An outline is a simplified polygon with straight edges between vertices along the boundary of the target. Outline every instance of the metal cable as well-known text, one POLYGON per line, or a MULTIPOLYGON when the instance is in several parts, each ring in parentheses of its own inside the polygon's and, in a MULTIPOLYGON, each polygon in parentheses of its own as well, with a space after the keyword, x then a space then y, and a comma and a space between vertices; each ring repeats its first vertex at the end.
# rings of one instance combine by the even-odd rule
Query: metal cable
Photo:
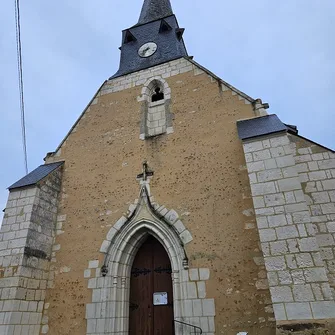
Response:
POLYGON ((19 0, 15 0, 15 12, 16 34, 17 56, 18 76, 20 100, 21 120, 21 124, 22 142, 24 157, 24 165, 26 174, 28 174, 28 166, 27 149, 26 136, 25 113, 24 94, 23 75, 22 56, 21 37, 20 14, 20 5, 19 0))

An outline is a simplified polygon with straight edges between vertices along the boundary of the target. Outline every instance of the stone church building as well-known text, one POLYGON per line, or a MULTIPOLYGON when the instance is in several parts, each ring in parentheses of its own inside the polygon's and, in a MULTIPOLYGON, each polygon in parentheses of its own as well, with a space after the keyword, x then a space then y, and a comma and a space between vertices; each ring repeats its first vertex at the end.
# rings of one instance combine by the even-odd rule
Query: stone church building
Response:
POLYGON ((334 334, 335 306, 335 152, 299 135, 297 127, 282 122, 276 115, 267 113, 268 105, 252 98, 218 77, 188 56, 183 37, 169 0, 145 0, 138 23, 122 32, 121 59, 118 71, 102 84, 82 114, 56 150, 46 156, 45 163, 9 187, 9 195, 0 234, 0 335, 92 335, 113 334, 126 335, 247 334, 251 335, 298 334, 334 334))

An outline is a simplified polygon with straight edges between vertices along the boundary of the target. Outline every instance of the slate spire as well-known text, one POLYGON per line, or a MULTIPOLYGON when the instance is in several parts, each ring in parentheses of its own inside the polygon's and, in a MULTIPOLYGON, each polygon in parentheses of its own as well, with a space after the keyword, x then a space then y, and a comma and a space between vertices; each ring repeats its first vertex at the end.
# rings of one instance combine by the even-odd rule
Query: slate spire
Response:
POLYGON ((143 24, 156 20, 172 15, 173 15, 172 7, 170 1, 171 0, 144 0, 144 2, 138 23, 139 24, 143 24))

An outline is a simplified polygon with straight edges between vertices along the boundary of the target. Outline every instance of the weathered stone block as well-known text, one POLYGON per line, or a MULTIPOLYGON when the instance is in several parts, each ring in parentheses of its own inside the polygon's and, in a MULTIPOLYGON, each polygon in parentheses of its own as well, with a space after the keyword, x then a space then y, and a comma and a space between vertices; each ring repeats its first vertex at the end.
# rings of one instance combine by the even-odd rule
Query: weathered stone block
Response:
POLYGON ((264 161, 265 167, 265 169, 269 170, 270 169, 275 169, 277 168, 277 164, 275 159, 273 158, 269 159, 264 161))
POLYGON ((297 229, 296 226, 283 226, 285 227, 280 227, 276 228, 276 233, 278 237, 278 239, 290 239, 299 237, 299 234, 297 229))
POLYGON ((270 290, 273 303, 290 302, 294 302, 292 292, 290 287, 286 286, 278 286, 276 287, 270 287, 270 290))
POLYGON ((289 145, 290 143, 290 142, 289 138, 285 135, 286 136, 275 137, 270 139, 271 147, 275 147, 289 145))
POLYGON ((274 229, 262 229, 259 231, 260 237, 260 241, 263 242, 276 241, 277 239, 276 233, 274 229))
POLYGON ((293 292, 294 300, 298 302, 300 302, 315 301, 314 296, 310 285, 294 285, 293 288, 293 292))
POLYGON ((265 195, 267 194, 276 193, 276 190, 274 182, 266 182, 268 183, 263 183, 255 184, 251 185, 251 187, 252 195, 255 196, 265 195))
POLYGON ((275 158, 276 162, 278 167, 282 168, 286 167, 293 166, 295 165, 295 161, 292 155, 286 155, 288 156, 284 156, 275 158))
POLYGON ((309 303, 286 303, 285 306, 288 320, 308 320, 313 319, 311 308, 309 303))
POLYGON ((271 242, 270 244, 271 254, 275 256, 278 255, 284 255, 289 252, 287 246, 286 241, 279 241, 277 242, 271 242))
POLYGON ((288 269, 285 261, 285 257, 281 256, 277 256, 275 257, 269 257, 265 258, 265 263, 267 271, 276 271, 288 269))
POLYGON ((263 216, 258 216, 256 217, 258 229, 268 228, 268 226, 267 217, 263 216))
POLYGON ((291 271, 278 271, 278 275, 279 283, 282 285, 288 285, 292 284, 292 278, 290 272, 291 271))
POLYGON ((245 154, 246 153, 252 152, 256 151, 261 150, 263 149, 263 145, 261 141, 254 141, 256 142, 245 143, 243 146, 245 154))
POLYGON ((297 179, 299 178, 286 178, 288 179, 278 180, 278 184, 280 191, 284 192, 288 191, 297 190, 301 189, 301 185, 299 180, 297 179))
POLYGON ((276 320, 279 321, 287 320, 286 312, 285 309, 284 304, 273 304, 273 308, 276 320))
POLYGON ((253 162, 247 163, 247 168, 249 173, 256 172, 260 171, 265 170, 265 166, 263 161, 259 161, 257 162, 253 162))
POLYGON ((312 310, 314 318, 317 319, 322 319, 335 318, 335 302, 333 301, 322 301, 318 302, 312 302, 311 305, 312 310))
POLYGON ((205 282, 201 281, 198 281, 197 284, 198 296, 201 300, 202 299, 206 297, 206 287, 205 282))
POLYGON ((298 240, 300 250, 303 252, 315 251, 319 251, 319 247, 318 245, 315 237, 312 237, 308 238, 303 238, 298 240))
POLYGON ((214 299, 203 299, 202 302, 203 316, 215 316, 215 308, 214 299))
POLYGON ((199 271, 200 279, 201 281, 205 281, 209 279, 210 275, 210 270, 206 268, 200 268, 199 271))
POLYGON ((327 178, 325 171, 312 171, 314 172, 309 172, 308 174, 310 182, 311 181, 316 181, 323 180, 327 178))
POLYGON ((327 228, 329 232, 334 233, 335 233, 335 222, 329 222, 325 225, 327 225, 327 228))
POLYGON ((265 150, 258 151, 253 153, 253 158, 255 162, 260 160, 263 161, 271 158, 271 154, 269 149, 265 149, 265 150))
POLYGON ((283 214, 279 214, 281 215, 271 215, 267 217, 268 223, 269 223, 269 227, 272 228, 282 226, 288 225, 287 224, 286 216, 283 214))
POLYGON ((271 169, 273 170, 268 170, 262 171, 257 173, 257 180, 260 182, 264 182, 271 181, 283 178, 283 175, 280 169, 271 169))
POLYGON ((325 214, 335 214, 335 203, 330 203, 326 204, 321 204, 322 213, 325 214))
POLYGON ((326 282, 328 282, 328 278, 327 277, 325 268, 312 268, 304 270, 304 274, 307 283, 326 282))
POLYGON ((199 272, 197 268, 193 269, 189 269, 189 274, 190 280, 194 281, 198 281, 199 279, 199 272))
POLYGON ((184 244, 186 244, 192 241, 193 239, 193 238, 189 231, 187 230, 183 231, 180 235, 180 237, 184 244))
POLYGON ((316 234, 316 239, 319 246, 321 247, 334 246, 335 244, 335 242, 333 236, 330 234, 318 234, 317 236, 316 234))
POLYGON ((99 260, 91 260, 93 261, 89 261, 89 269, 94 269, 99 267, 99 260))

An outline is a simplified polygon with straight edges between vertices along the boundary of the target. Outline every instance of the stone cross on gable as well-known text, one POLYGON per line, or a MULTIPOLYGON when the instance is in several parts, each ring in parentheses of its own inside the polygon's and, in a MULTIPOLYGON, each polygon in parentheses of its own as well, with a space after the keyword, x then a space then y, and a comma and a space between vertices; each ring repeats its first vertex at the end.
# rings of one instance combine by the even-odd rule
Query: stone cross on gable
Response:
POLYGON ((142 181, 147 181, 148 176, 149 177, 151 177, 155 174, 154 173, 149 167, 147 161, 144 161, 142 165, 142 170, 143 172, 141 174, 137 175, 137 179, 140 179, 142 181))

